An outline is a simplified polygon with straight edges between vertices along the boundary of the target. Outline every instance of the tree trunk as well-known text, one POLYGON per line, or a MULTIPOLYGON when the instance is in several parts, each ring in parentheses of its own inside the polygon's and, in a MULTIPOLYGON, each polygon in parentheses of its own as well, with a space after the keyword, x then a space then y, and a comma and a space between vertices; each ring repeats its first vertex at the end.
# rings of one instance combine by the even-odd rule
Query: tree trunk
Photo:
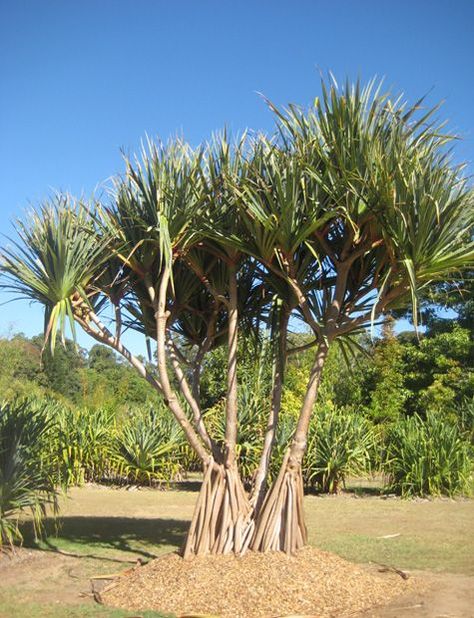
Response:
POLYGON ((257 519, 255 533, 250 546, 253 550, 266 552, 272 550, 293 553, 307 543, 307 532, 304 519, 303 502, 303 486, 301 466, 306 447, 306 439, 311 415, 317 395, 323 368, 329 348, 328 342, 323 340, 319 345, 313 366, 307 390, 292 443, 285 456, 278 476, 267 494, 257 519))
POLYGON ((235 468, 236 456, 237 430, 238 418, 237 367, 238 335, 238 304, 237 283, 236 266, 233 264, 229 266, 229 293, 228 316, 228 357, 227 380, 226 413, 225 442, 226 451, 225 454, 225 463, 228 468, 235 468))
POLYGON ((242 555, 250 545, 255 523, 252 518, 252 510, 246 493, 243 486, 236 466, 228 467, 217 463, 211 458, 205 470, 204 477, 183 551, 184 559, 196 555, 237 553, 242 555))
POLYGON ((282 309, 279 317, 278 340, 277 349, 274 351, 272 383, 272 396, 270 412, 267 425, 262 453, 256 474, 252 496, 252 501, 256 517, 263 503, 267 486, 267 480, 272 450, 274 445, 279 418, 283 387, 283 382, 286 359, 286 344, 289 314, 285 309, 282 309))

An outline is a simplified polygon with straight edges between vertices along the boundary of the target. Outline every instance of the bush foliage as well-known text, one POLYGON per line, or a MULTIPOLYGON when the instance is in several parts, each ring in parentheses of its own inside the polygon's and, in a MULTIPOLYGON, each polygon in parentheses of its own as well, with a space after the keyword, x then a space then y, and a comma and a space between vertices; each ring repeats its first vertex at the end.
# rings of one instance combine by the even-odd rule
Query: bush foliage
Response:
POLYGON ((388 432, 384 468, 390 476, 392 489, 406 497, 417 496, 446 495, 451 496, 470 493, 472 480, 472 463, 470 446, 458 427, 445 422, 440 416, 430 412, 425 420, 416 415, 399 422, 388 432))
POLYGON ((4 545, 12 546, 14 542, 22 540, 17 518, 20 512, 28 512, 32 517, 36 533, 41 532, 41 523, 49 504, 55 510, 57 506, 57 481, 54 462, 48 455, 49 446, 54 440, 54 429, 44 405, 25 402, 3 403, 0 407, 0 550, 4 545))

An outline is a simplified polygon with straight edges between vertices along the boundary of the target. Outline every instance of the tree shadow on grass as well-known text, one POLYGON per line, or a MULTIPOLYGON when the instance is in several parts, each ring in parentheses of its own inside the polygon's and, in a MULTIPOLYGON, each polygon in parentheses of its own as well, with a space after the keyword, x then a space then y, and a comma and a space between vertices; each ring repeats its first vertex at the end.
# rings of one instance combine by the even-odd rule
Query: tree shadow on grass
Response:
POLYGON ((22 526, 22 531, 25 547, 42 549, 48 551, 61 551, 65 549, 89 557, 93 554, 107 559, 107 550, 125 552, 148 559, 155 558, 161 546, 167 546, 177 549, 183 544, 189 525, 189 521, 170 519, 120 517, 76 516, 67 517, 49 518, 45 521, 45 533, 40 541, 36 540, 31 522, 25 522, 22 526), (71 545, 76 546, 71 550, 71 545))
POLYGON ((379 497, 384 495, 383 489, 369 486, 363 486, 355 487, 349 486, 351 487, 341 487, 339 491, 334 493, 323 492, 317 488, 310 487, 304 489, 304 495, 321 497, 326 498, 333 498, 346 495, 346 496, 363 497, 379 497))
POLYGON ((200 491, 202 484, 202 479, 187 479, 178 482, 174 482, 170 483, 170 489, 175 491, 198 492, 200 491))
POLYGON ((355 487, 351 486, 347 487, 343 490, 345 494, 353 495, 357 497, 379 497, 384 495, 384 489, 379 487, 370 486, 366 486, 360 485, 362 486, 355 487))
POLYGON ((196 474, 196 478, 186 478, 182 480, 175 481, 171 481, 167 483, 157 483, 153 485, 145 484, 137 484, 125 482, 121 483, 114 479, 104 478, 100 480, 100 484, 106 487, 128 489, 133 489, 159 491, 165 492, 170 490, 174 491, 191 492, 199 492, 202 486, 202 478, 196 474))

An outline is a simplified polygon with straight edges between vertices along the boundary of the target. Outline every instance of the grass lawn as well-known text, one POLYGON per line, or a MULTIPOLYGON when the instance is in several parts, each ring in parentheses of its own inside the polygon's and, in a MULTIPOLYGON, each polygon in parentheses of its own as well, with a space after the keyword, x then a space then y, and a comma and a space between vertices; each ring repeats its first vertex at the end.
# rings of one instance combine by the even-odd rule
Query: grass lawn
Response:
MULTIPOLYGON (((197 495, 195 491, 126 490, 92 486, 72 489, 68 498, 63 499, 58 530, 48 521, 49 536, 38 543, 34 542, 27 525, 25 529, 25 546, 45 551, 33 553, 32 558, 9 567, 4 564, 0 573, 0 617, 77 617, 100 616, 118 618, 137 614, 107 609, 94 604, 87 594, 90 590, 89 578, 95 575, 115 573, 124 570, 128 565, 117 560, 148 559, 179 547, 184 539, 197 495), (81 554, 84 558, 73 558, 58 554, 57 550, 81 554)), ((335 497, 306 496, 305 503, 310 543, 356 562, 377 562, 403 568, 474 575, 474 500, 403 501, 395 498, 357 497, 354 493, 335 497)), ((145 618, 155 618, 161 614, 149 612, 145 618)))

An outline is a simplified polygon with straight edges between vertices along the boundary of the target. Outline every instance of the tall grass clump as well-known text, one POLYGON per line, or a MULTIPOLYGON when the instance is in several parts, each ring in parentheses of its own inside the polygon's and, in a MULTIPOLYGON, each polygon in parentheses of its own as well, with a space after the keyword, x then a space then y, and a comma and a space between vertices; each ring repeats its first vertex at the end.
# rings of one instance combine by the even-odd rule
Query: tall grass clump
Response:
POLYGON ((458 418, 458 425, 463 433, 470 442, 474 445, 474 397, 469 399, 467 398, 463 400, 458 408, 457 414, 458 418))
POLYGON ((316 489, 322 492, 336 493, 344 483, 347 476, 367 473, 370 469, 370 464, 376 443, 376 436, 373 426, 369 420, 354 412, 336 408, 326 408, 313 415, 309 428, 307 452, 303 464, 303 478, 305 486, 316 489))
POLYGON ((115 425, 115 413, 107 409, 75 409, 64 406, 52 404, 48 409, 50 416, 56 419, 56 427, 55 438, 50 447, 56 454, 58 462, 59 480, 63 486, 81 485, 87 482, 100 482, 114 473, 111 467, 112 444, 116 430, 115 425))
POLYGON ((45 455, 54 430, 53 422, 44 407, 37 403, 33 405, 25 400, 0 404, 0 547, 12 547, 15 542, 21 542, 22 538, 18 523, 18 517, 25 512, 32 517, 35 533, 40 533, 48 504, 57 512, 56 465, 54 458, 45 455))
POLYGON ((390 489, 400 494, 404 497, 438 495, 453 496, 459 494, 469 494, 471 490, 473 463, 471 457, 471 447, 457 426, 446 422, 438 414, 430 413, 425 420, 416 415, 398 422, 387 434, 384 470, 390 477, 390 489))

